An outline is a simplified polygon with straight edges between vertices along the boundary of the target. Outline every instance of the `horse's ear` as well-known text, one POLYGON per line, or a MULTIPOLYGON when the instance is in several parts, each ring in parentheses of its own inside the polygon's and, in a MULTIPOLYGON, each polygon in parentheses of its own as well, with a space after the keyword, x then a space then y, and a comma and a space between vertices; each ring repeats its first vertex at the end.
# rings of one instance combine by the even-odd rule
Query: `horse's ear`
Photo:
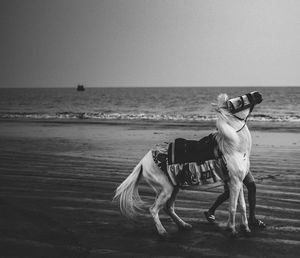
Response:
POLYGON ((224 93, 220 94, 219 93, 218 100, 218 107, 221 108, 227 108, 228 95, 224 93))

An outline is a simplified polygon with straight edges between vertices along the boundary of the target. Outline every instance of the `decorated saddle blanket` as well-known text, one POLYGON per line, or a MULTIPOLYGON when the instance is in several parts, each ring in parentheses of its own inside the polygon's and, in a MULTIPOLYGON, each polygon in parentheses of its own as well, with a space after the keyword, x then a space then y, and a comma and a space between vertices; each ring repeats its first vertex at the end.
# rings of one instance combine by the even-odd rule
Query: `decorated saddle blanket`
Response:
POLYGON ((166 174, 173 185, 183 187, 193 185, 202 185, 215 183, 221 181, 228 181, 228 173, 223 156, 217 148, 217 144, 212 134, 208 136, 203 138, 199 141, 191 141, 180 138, 171 143, 166 143, 156 146, 152 151, 153 159, 158 166, 166 174))

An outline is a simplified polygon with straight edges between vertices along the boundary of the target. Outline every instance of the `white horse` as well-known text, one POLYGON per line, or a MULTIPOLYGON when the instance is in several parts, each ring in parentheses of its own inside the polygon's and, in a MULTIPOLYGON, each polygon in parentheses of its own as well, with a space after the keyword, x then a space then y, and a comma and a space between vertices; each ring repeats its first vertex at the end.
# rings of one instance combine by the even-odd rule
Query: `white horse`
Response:
MULTIPOLYGON (((250 165, 250 154, 252 142, 250 133, 246 124, 247 117, 250 113, 250 107, 233 115, 228 109, 228 97, 225 93, 218 96, 217 115, 215 138, 219 148, 222 152, 226 161, 229 175, 229 180, 228 184, 230 190, 228 227, 233 235, 237 234, 235 227, 235 218, 238 200, 241 207, 242 219, 242 223, 246 232, 250 232, 246 214, 246 207, 243 190, 243 180, 248 172, 250 165)), ((153 159, 151 150, 149 151, 136 166, 133 171, 121 184, 116 190, 114 198, 119 200, 120 210, 122 214, 129 218, 134 218, 144 207, 144 203, 139 196, 138 189, 139 180, 143 176, 147 183, 153 188, 157 195, 154 203, 149 209, 155 223, 158 233, 163 236, 168 235, 159 218, 159 212, 163 207, 166 212, 181 229, 189 229, 193 227, 184 221, 175 213, 174 204, 179 187, 172 184, 166 175, 157 165, 153 159)))

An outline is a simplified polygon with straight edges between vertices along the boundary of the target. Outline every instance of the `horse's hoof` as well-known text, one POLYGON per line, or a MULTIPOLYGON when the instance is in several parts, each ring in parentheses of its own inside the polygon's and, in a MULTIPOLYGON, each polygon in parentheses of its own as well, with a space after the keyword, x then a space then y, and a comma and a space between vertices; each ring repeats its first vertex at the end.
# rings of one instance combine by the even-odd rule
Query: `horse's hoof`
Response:
POLYGON ((247 237, 251 235, 251 231, 248 226, 242 225, 240 226, 240 230, 246 237, 247 235, 247 237))
POLYGON ((238 232, 236 230, 232 230, 230 233, 230 238, 235 239, 238 237, 238 232))
POLYGON ((235 227, 233 227, 227 226, 225 230, 230 233, 230 235, 229 233, 230 238, 237 238, 238 234, 237 229, 236 231, 235 227))
POLYGON ((166 239, 170 236, 168 232, 166 231, 161 231, 163 232, 158 232, 160 237, 164 239, 166 239))
POLYGON ((225 228, 225 231, 230 232, 234 231, 233 230, 233 228, 231 228, 231 227, 227 225, 225 228))
POLYGON ((188 223, 186 223, 184 224, 179 226, 179 230, 186 231, 191 230, 192 229, 192 225, 188 223))
POLYGON ((246 233, 251 233, 251 231, 248 226, 242 225, 240 225, 240 228, 241 232, 246 233))

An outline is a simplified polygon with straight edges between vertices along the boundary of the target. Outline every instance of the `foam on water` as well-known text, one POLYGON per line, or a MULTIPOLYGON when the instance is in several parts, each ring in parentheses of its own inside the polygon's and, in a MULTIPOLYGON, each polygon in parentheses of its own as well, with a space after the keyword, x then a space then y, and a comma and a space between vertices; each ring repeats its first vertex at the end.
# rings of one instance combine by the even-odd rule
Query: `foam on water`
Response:
MULTIPOLYGON (((55 114, 37 113, 32 113, 16 112, 14 113, 0 113, 0 118, 5 119, 23 118, 34 119, 74 119, 113 120, 138 120, 161 121, 185 121, 189 122, 194 121, 212 121, 216 120, 216 115, 181 115, 183 114, 173 115, 155 114, 135 113, 137 114, 131 113, 128 114, 124 113, 100 113, 64 112, 55 114)), ((278 122, 300 122, 300 116, 296 115, 285 115, 281 117, 279 116, 274 117, 269 115, 261 114, 255 114, 251 116, 247 119, 251 121, 278 122)))

